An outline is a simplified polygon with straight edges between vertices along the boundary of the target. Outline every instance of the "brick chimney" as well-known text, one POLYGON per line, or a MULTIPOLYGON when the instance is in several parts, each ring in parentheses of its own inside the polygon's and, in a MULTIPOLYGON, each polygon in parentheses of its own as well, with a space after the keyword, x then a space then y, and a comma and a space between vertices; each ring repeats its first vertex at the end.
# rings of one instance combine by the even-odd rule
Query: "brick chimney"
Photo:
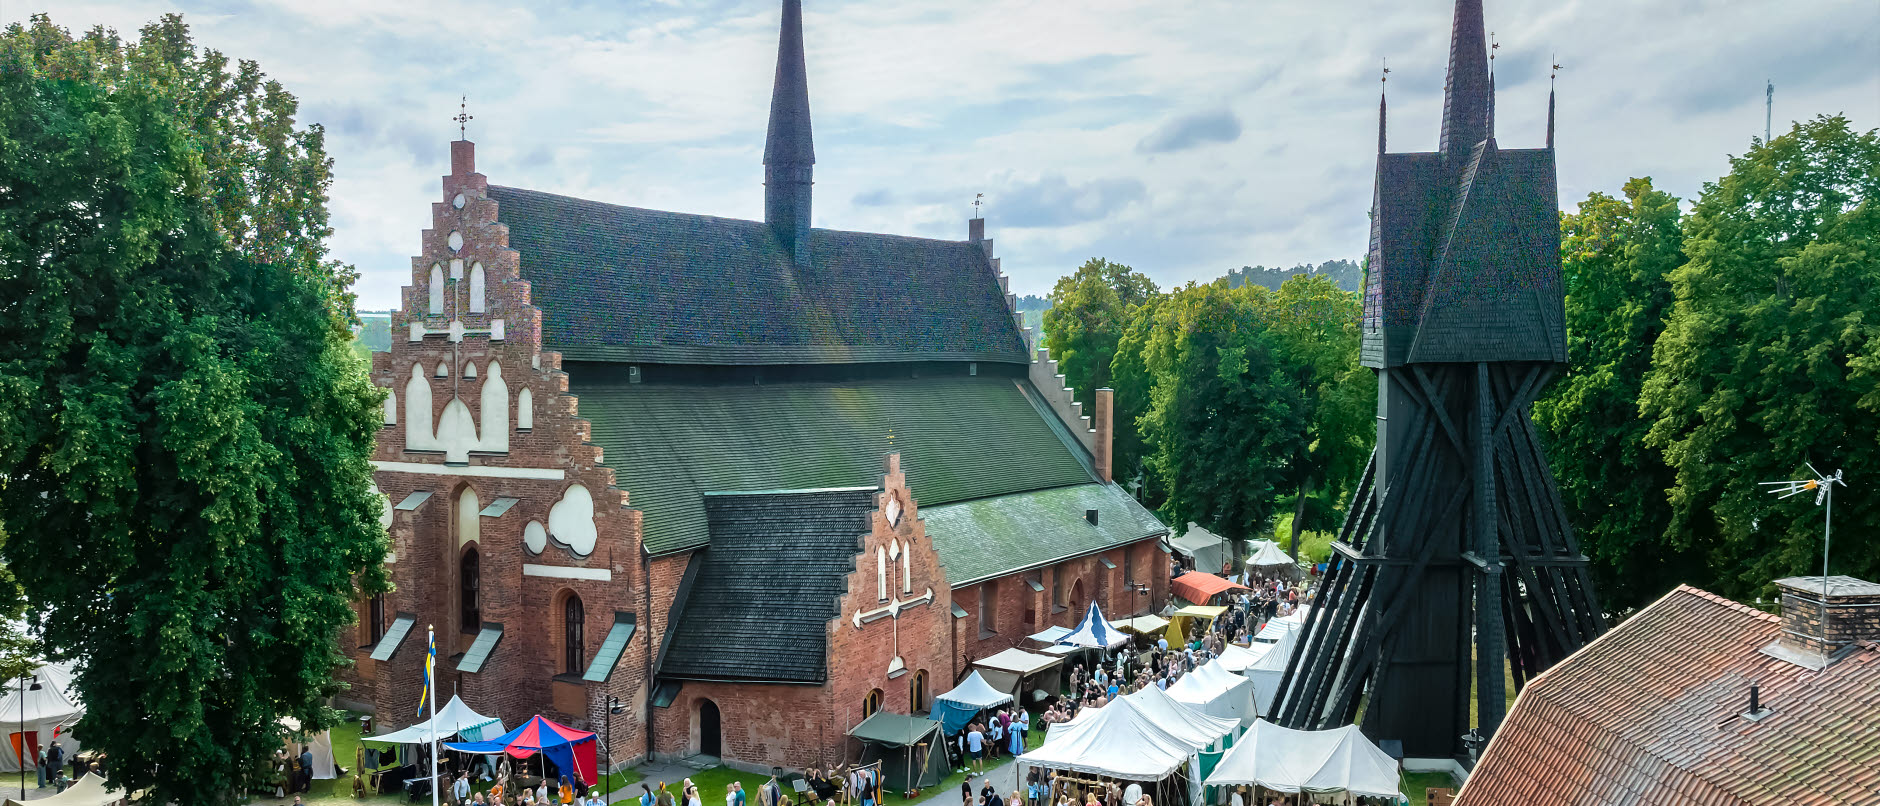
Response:
POLYGON ((1095 392, 1093 424, 1095 432, 1095 446, 1093 452, 1097 475, 1102 482, 1108 483, 1113 480, 1113 388, 1098 388, 1095 392))
POLYGON ((1823 624, 1825 616, 1825 654, 1833 654, 1859 641, 1880 640, 1880 584, 1842 575, 1826 577, 1824 602, 1824 580, 1820 576, 1784 578, 1775 583, 1781 591, 1782 631, 1779 643, 1786 648, 1813 656, 1824 655, 1823 624))

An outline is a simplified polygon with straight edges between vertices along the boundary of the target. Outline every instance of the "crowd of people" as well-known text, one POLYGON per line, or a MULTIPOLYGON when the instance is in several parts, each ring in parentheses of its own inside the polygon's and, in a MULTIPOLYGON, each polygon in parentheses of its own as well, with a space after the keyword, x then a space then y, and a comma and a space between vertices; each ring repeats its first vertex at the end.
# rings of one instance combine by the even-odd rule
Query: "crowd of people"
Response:
POLYGON ((1014 706, 988 712, 983 719, 972 721, 962 729, 955 741, 961 763, 961 772, 969 768, 976 772, 983 771, 987 758, 997 759, 1002 756, 1016 756, 1024 752, 1031 719, 1029 713, 1022 708, 1014 706))

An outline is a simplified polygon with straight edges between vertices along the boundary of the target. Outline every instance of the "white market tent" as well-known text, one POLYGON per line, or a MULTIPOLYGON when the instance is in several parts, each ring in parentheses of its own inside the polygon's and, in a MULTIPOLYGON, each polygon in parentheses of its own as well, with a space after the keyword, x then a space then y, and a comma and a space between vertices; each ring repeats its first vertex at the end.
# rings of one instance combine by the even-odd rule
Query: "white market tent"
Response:
POLYGON ((999 690, 1017 693, 1021 683, 1027 677, 1048 672, 1062 665, 1064 658, 1027 652, 1016 648, 1010 648, 992 656, 974 661, 973 665, 991 686, 999 690))
POLYGON ((1280 548, 1276 542, 1263 540, 1252 543, 1255 548, 1253 553, 1246 562, 1246 566, 1250 569, 1259 569, 1277 567, 1297 566, 1297 561, 1280 548))
POLYGON ((1058 639, 1058 644, 1086 648, 1111 649, 1128 643, 1130 639, 1128 635, 1113 627, 1105 620, 1097 603, 1091 602, 1082 621, 1068 633, 1058 639))
POLYGON ((1229 749, 1205 782, 1211 786, 1256 785, 1287 793, 1343 793, 1365 797, 1401 798, 1399 765, 1353 726, 1323 731, 1301 731, 1281 727, 1260 719, 1229 749))
POLYGON ((1298 629, 1284 633, 1267 651, 1265 655, 1241 673, 1253 685, 1256 705, 1262 715, 1269 713, 1281 681, 1300 635, 1298 629))
MULTIPOLYGON (((16 678, 7 682, 5 691, 0 693, 0 723, 7 725, 6 734, 24 733, 26 740, 22 751, 31 762, 35 753, 54 740, 63 747, 68 758, 80 748, 70 735, 70 728, 85 712, 71 687, 71 668, 62 664, 41 664, 31 673, 34 679, 16 678)), ((17 772, 22 768, 10 742, 0 754, 0 771, 17 772)))
POLYGON ((1249 648, 1230 643, 1225 646, 1215 662, 1223 667, 1226 671, 1238 673, 1242 672, 1256 663, 1270 650, 1271 645, 1256 643, 1249 648))
MULTIPOLYGON (((97 775, 88 772, 63 791, 49 797, 32 800, 30 806, 106 806, 119 802, 125 797, 122 792, 107 790, 104 779, 97 775)), ((20 802, 10 798, 5 801, 6 806, 21 806, 20 802)))
POLYGON ((993 688, 976 669, 951 691, 936 696, 935 701, 945 701, 972 707, 975 712, 1013 701, 1013 696, 993 688))
POLYGON ((1260 712, 1256 708, 1253 684, 1248 680, 1224 669, 1217 663, 1210 662, 1185 675, 1168 689, 1168 695, 1177 701, 1194 707, 1211 716, 1235 720, 1239 724, 1248 724, 1255 720, 1260 712))
POLYGON ((1231 551, 1231 545, 1225 538, 1210 532, 1193 522, 1188 522, 1186 529, 1181 536, 1170 538, 1169 543, 1172 550, 1192 559, 1196 570, 1212 574, 1221 572, 1231 551))
POLYGON ((337 771, 332 746, 330 731, 324 730, 311 735, 301 733, 301 723, 292 717, 281 717, 280 724, 288 730, 283 746, 288 756, 297 758, 303 745, 308 748, 312 756, 312 778, 320 780, 331 780, 337 778, 337 771))
POLYGON ((1064 636, 1071 632, 1071 628, 1059 626, 1052 626, 1038 633, 1028 636, 1029 639, 1048 645, 1054 645, 1064 636))
MULTIPOLYGON (((434 715, 438 741, 458 740, 468 742, 489 740, 508 732, 500 719, 484 716, 470 709, 459 696, 455 696, 434 715)), ((428 715, 409 727, 362 739, 369 742, 397 744, 428 744, 433 740, 430 731, 432 720, 428 715)))
POLYGON ((1192 762, 1197 748, 1159 725, 1125 697, 1100 708, 1085 709, 1088 716, 1076 722, 1055 726, 1042 746, 1019 757, 1018 761, 1025 767, 1041 767, 1139 781, 1154 781, 1163 779, 1192 762))
POLYGON ((1193 745, 1199 750, 1214 746, 1221 740, 1238 729, 1239 721, 1209 715, 1190 705, 1177 701, 1159 687, 1151 685, 1121 698, 1131 702, 1157 725, 1193 745))

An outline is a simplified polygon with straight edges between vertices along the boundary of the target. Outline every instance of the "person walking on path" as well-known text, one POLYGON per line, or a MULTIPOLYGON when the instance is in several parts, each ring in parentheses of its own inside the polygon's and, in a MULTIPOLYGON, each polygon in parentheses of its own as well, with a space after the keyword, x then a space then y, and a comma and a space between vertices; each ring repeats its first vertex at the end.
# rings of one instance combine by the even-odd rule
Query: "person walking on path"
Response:
POLYGON ((972 766, 975 774, 984 774, 985 736, 976 723, 970 729, 967 735, 968 749, 972 759, 972 766))

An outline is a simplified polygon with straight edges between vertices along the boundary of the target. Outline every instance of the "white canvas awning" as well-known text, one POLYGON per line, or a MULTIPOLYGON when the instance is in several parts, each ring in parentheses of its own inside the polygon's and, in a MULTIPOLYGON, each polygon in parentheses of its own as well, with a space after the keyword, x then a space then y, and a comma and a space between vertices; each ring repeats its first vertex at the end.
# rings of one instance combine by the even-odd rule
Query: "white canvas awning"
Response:
POLYGON ((1189 762, 1196 752, 1191 745, 1156 723, 1125 697, 1099 708, 1087 709, 1088 716, 1076 722, 1055 727, 1040 747, 1019 757, 1020 765, 1071 771, 1138 781, 1159 781, 1189 762))
POLYGON ((1030 639, 1045 644, 1056 644, 1064 636, 1071 632, 1071 628, 1059 626, 1053 626, 1027 637, 1030 639))
POLYGON ((1168 620, 1154 615, 1146 615, 1125 619, 1110 622, 1112 626, 1125 631, 1146 635, 1162 632, 1168 625, 1168 620))
MULTIPOLYGON (((33 762, 32 753, 55 741, 70 754, 80 749, 71 736, 70 726, 84 714, 84 710, 71 686, 72 669, 64 664, 42 664, 33 670, 31 679, 17 678, 6 682, 4 692, 0 692, 0 721, 7 725, 6 733, 26 733, 29 739, 23 748, 28 762, 33 762)), ((0 754, 0 771, 18 771, 21 767, 13 746, 9 745, 0 754)))
MULTIPOLYGON (((125 795, 122 791, 107 790, 104 779, 96 774, 87 772, 75 782, 63 791, 51 796, 30 801, 31 806, 108 806, 124 799, 125 795)), ((19 801, 10 798, 5 801, 6 806, 25 806, 19 801)))
POLYGON ((936 696, 934 700, 954 703, 973 711, 989 708, 1013 701, 1011 694, 999 691, 988 683, 978 672, 974 671, 951 691, 936 696))
MULTIPOLYGON (((470 742, 487 740, 508 732, 500 719, 484 716, 470 709, 459 696, 453 696, 449 702, 436 713, 435 720, 438 741, 457 740, 470 742)), ((426 744, 432 741, 430 730, 433 720, 428 716, 408 727, 371 737, 366 737, 363 741, 394 744, 426 744)))
POLYGON ((1023 676, 1040 672, 1062 663, 1062 659, 1028 652, 1015 648, 1010 648, 992 656, 974 661, 974 666, 1008 672, 1023 676))
POLYGON ((1211 747, 1239 727, 1238 720, 1211 716, 1188 704, 1179 702, 1157 686, 1149 685, 1122 698, 1132 702, 1142 713, 1150 718, 1159 726, 1194 746, 1197 751, 1211 747))
POLYGON ((312 757, 312 778, 322 780, 332 780, 338 776, 332 746, 330 731, 324 730, 311 734, 302 733, 300 722, 292 717, 282 717, 279 722, 289 733, 284 739, 283 748, 289 757, 297 757, 302 747, 307 747, 312 757))
POLYGON ((1253 544, 1254 551, 1245 564, 1251 569, 1292 566, 1296 566, 1297 561, 1293 558, 1275 542, 1261 540, 1253 544))
POLYGON ((1168 689, 1168 694, 1177 701, 1191 705, 1212 716, 1231 719, 1243 724, 1251 723, 1260 712, 1256 710, 1253 685, 1249 680, 1227 671, 1218 664, 1210 662, 1185 675, 1168 689))
POLYGON ((1217 573, 1221 571, 1232 550, 1231 542, 1205 529, 1190 521, 1183 534, 1169 539, 1171 549, 1194 560, 1196 569, 1208 573, 1217 573))
POLYGON ((1227 671, 1237 673, 1242 672, 1256 663, 1267 653, 1271 646, 1266 644, 1255 643, 1250 647, 1244 647, 1230 643, 1225 646, 1215 662, 1219 664, 1227 671))
POLYGON ((1256 705, 1262 715, 1269 712, 1301 631, 1295 629, 1283 633, 1278 641, 1272 644, 1261 658, 1241 673, 1253 685, 1256 705))
POLYGON ((1301 731, 1281 727, 1259 719, 1224 756, 1205 782, 1211 786, 1256 785, 1287 793, 1345 793, 1364 797, 1400 798, 1400 771, 1396 762, 1365 737, 1355 725, 1324 731, 1301 731))

